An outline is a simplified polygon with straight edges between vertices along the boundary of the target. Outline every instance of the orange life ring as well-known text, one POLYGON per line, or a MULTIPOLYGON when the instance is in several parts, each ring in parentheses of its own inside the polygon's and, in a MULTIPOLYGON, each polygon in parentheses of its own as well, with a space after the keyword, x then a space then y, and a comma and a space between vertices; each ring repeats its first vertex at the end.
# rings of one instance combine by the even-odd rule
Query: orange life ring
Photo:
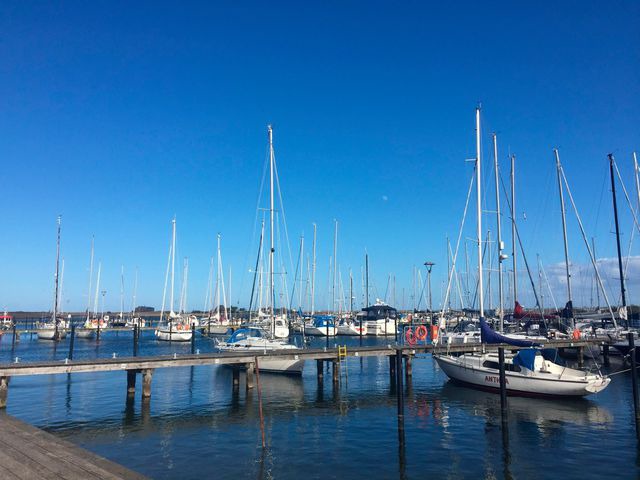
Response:
POLYGON ((431 338, 432 342, 436 340, 438 337, 438 326, 436 325, 432 325, 431 328, 431 338))
POLYGON ((413 328, 408 328, 405 332, 405 338, 407 343, 411 346, 415 345, 416 341, 416 337, 412 329, 413 328))
POLYGON ((422 341, 426 340, 427 336, 427 328, 423 325, 421 325, 416 328, 416 338, 418 341, 422 341))
POLYGON ((572 338, 575 340, 579 340, 581 335, 579 329, 574 329, 572 333, 572 338))

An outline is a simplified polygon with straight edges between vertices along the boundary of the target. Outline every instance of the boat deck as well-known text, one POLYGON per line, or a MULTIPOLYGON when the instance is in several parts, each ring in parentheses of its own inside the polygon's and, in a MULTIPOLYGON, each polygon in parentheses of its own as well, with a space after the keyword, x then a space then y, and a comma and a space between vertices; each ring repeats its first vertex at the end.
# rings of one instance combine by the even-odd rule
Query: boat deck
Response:
POLYGON ((9 480, 20 479, 34 480, 38 479, 95 480, 107 479, 112 480, 124 479, 139 480, 148 478, 124 467, 74 445, 53 435, 25 423, 5 413, 0 413, 0 478, 9 480))

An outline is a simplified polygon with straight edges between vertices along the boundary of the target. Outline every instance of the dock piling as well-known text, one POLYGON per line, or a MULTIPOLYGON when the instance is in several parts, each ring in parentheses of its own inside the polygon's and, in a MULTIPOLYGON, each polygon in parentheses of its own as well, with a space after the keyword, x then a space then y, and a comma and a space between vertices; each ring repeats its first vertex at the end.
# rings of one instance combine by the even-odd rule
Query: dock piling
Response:
POLYGON ((332 380, 334 385, 338 384, 339 382, 340 377, 339 370, 339 361, 337 360, 333 360, 332 363, 332 380))
POLYGON ((134 325, 133 332, 133 356, 136 357, 138 353, 138 343, 139 331, 139 327, 138 325, 134 325))
POLYGON ((584 364, 584 347, 578 347, 577 352, 578 366, 579 368, 583 368, 584 364))
POLYGON ((254 377, 255 367, 254 363, 247 363, 246 366, 246 391, 248 391, 254 387, 254 377))
POLYGON ((633 332, 629 332, 628 335, 631 369, 631 375, 633 395, 634 409, 635 422, 636 428, 636 435, 638 440, 640 441, 640 411, 638 393, 637 377, 636 362, 636 354, 635 347, 634 336, 633 332))
POLYGON ((75 337, 75 328, 76 328, 75 324, 71 324, 70 338, 69 349, 68 358, 69 360, 73 360, 74 343, 75 337))
POLYGON ((396 383, 396 359, 394 355, 392 355, 387 358, 389 358, 390 378, 390 385, 393 389, 396 383))
POLYGON ((263 450, 266 447, 265 436, 264 420, 262 404, 262 398, 259 371, 258 359, 259 358, 255 357, 255 368, 257 387, 258 398, 259 412, 261 432, 262 446, 263 450))
POLYGON ((143 384, 142 395, 143 399, 151 397, 151 384, 153 372, 153 369, 143 369, 142 372, 143 380, 143 384))
POLYGON ((405 358, 405 380, 407 384, 408 386, 412 380, 412 359, 411 355, 407 355, 405 358))
POLYGON ((235 365, 232 369, 232 385, 234 390, 236 390, 239 388, 240 378, 240 371, 238 367, 235 365))
POLYGON ((136 370, 127 370, 127 395, 132 397, 135 393, 136 376, 137 372, 136 370))
POLYGON ((603 363, 605 367, 609 367, 610 366, 609 347, 610 347, 608 343, 604 343, 602 346, 603 359, 603 363))
POLYGON ((323 360, 318 360, 316 361, 317 369, 317 381, 320 386, 323 382, 323 374, 324 376, 323 369, 323 360))
POLYGON ((195 346, 196 330, 195 323, 193 323, 191 327, 192 336, 191 339, 191 354, 195 354, 195 346))
POLYGON ((500 394, 500 399, 502 420, 502 424, 503 428, 506 427, 507 421, 507 395, 506 384, 505 363, 504 350, 503 346, 498 348, 499 364, 499 372, 500 394))
POLYGON ((0 376, 0 409, 4 409, 6 408, 8 393, 8 388, 10 377, 6 376, 2 376, 1 378, 0 376))

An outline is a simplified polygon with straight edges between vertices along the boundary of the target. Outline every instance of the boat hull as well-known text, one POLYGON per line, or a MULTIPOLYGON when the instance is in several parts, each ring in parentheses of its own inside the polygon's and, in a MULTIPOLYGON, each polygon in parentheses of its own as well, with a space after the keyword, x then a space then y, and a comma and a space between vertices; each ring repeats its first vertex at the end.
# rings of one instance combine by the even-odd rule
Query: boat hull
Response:
POLYGON ((312 336, 327 336, 327 331, 329 336, 336 336, 337 332, 337 327, 320 327, 306 326, 304 330, 305 335, 312 336))
POLYGON ((192 332, 189 330, 183 331, 185 330, 156 330, 155 335, 158 340, 165 341, 171 341, 184 342, 191 341, 192 337, 192 332))
MULTIPOLYGON (((55 334, 55 329, 42 329, 37 332, 38 339, 47 340, 54 340, 55 334)), ((67 334, 66 330, 60 329, 58 331, 58 339, 62 339, 66 338, 67 334)))
POLYGON ((78 338, 82 338, 86 339, 93 338, 95 335, 95 330, 93 329, 76 329, 74 335, 78 338))

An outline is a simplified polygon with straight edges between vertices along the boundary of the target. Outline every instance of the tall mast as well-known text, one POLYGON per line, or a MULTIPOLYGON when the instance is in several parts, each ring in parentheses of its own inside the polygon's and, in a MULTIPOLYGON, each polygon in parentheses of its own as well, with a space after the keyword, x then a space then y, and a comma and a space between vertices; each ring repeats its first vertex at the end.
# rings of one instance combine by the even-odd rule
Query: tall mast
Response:
MULTIPOLYGON (((620 280, 622 307, 626 309, 626 296, 621 248, 618 215, 616 195, 614 175, 614 158, 612 154, 608 155, 610 166, 610 170, 612 194, 614 215, 618 261, 620 280)), ((627 328, 628 326, 628 320, 627 322, 627 328)))
POLYGON ((494 160, 495 180, 496 208, 496 212, 498 251, 498 278, 499 300, 499 326, 500 332, 503 332, 504 307, 503 276, 502 262, 507 257, 503 254, 504 244, 502 239, 501 220, 500 198, 499 189, 499 177, 500 179, 499 169, 497 143, 497 136, 494 132, 493 137, 494 160))
POLYGON ((92 278, 93 274, 94 252, 94 236, 92 236, 91 243, 90 265, 89 280, 88 298, 87 311, 87 321, 91 320, 90 319, 91 302, 92 294, 92 278))
POLYGON ((171 276, 170 307, 170 312, 174 312, 174 294, 175 272, 175 256, 176 234, 176 220, 175 215, 172 221, 172 233, 171 256, 171 276))
POLYGON ((60 289, 59 298, 59 311, 61 315, 64 311, 64 278, 65 264, 65 260, 63 256, 61 264, 60 282, 60 286, 59 291, 60 289))
POLYGON ((61 217, 60 214, 57 218, 57 235, 56 258, 56 263, 54 281, 54 300, 53 317, 53 321, 55 325, 55 331, 54 338, 58 340, 58 322, 57 315, 58 311, 59 287, 59 275, 60 245, 61 223, 61 217))
POLYGON ((215 304, 214 306, 218 315, 219 321, 221 318, 220 306, 221 302, 220 292, 221 274, 221 266, 220 243, 220 235, 218 232, 217 237, 217 260, 216 281, 216 285, 215 304))
MULTIPOLYGON (((564 247, 565 262, 568 296, 568 301, 571 307, 570 311, 572 312, 572 296, 571 281, 570 266, 568 248, 568 244, 566 222, 566 213, 562 183, 561 178, 561 166, 558 149, 554 149, 554 152, 556 161, 557 175, 560 199, 563 235, 564 247)), ((572 315, 572 327, 575 327, 575 322, 572 315)))
POLYGON ((365 253, 365 307, 369 307, 369 270, 368 253, 365 253))
POLYGON ((337 266, 337 252, 338 230, 338 220, 334 219, 334 237, 333 260, 333 273, 332 296, 332 309, 335 313, 336 307, 335 301, 336 291, 337 266))
POLYGON ((484 317, 483 272, 482 245, 482 220, 481 173, 481 143, 480 120, 480 106, 476 110, 476 160, 477 204, 477 243, 478 265, 478 282, 479 314, 481 318, 484 317))
POLYGON ((311 315, 314 315, 315 311, 315 286, 316 264, 316 243, 317 227, 316 223, 313 223, 313 240, 312 251, 313 249, 312 258, 312 264, 311 287, 311 315))
MULTIPOLYGON (((446 236, 446 241, 447 263, 447 279, 448 285, 450 284, 452 276, 451 263, 450 249, 451 249, 450 245, 450 241, 448 236, 446 236)), ((451 312, 451 302, 450 298, 447 298, 448 303, 447 307, 449 312, 450 310, 451 312)))
POLYGON ((353 312, 353 277, 351 267, 349 270, 350 290, 350 304, 349 309, 351 315, 353 312))
POLYGON ((121 306, 120 311, 120 317, 122 320, 124 313, 124 265, 121 265, 121 281, 120 302, 121 306))
POLYGON ((300 258, 299 262, 300 266, 300 276, 299 299, 299 309, 302 309, 303 301, 303 284, 304 262, 304 235, 302 235, 300 241, 300 258))
POLYGON ((517 273, 517 246, 516 227, 515 184, 515 155, 511 155, 511 169, 510 173, 511 189, 511 216, 512 222, 511 226, 512 246, 513 279, 513 302, 515 307, 515 303, 518 299, 518 293, 517 286, 518 288, 517 273))
POLYGON ((135 317, 136 309, 137 285, 138 287, 138 267, 135 268, 134 279, 133 293, 132 300, 132 317, 135 317))
POLYGON ((268 125, 269 156, 270 158, 270 240, 269 265, 269 296, 271 304, 271 309, 270 314, 272 331, 275 335, 275 322, 274 318, 275 310, 274 272, 274 199, 274 160, 273 139, 272 126, 268 125))
POLYGON ((100 289, 101 271, 101 262, 99 262, 98 265, 97 277, 95 294, 94 303, 94 314, 97 318, 98 313, 99 293, 100 289))

